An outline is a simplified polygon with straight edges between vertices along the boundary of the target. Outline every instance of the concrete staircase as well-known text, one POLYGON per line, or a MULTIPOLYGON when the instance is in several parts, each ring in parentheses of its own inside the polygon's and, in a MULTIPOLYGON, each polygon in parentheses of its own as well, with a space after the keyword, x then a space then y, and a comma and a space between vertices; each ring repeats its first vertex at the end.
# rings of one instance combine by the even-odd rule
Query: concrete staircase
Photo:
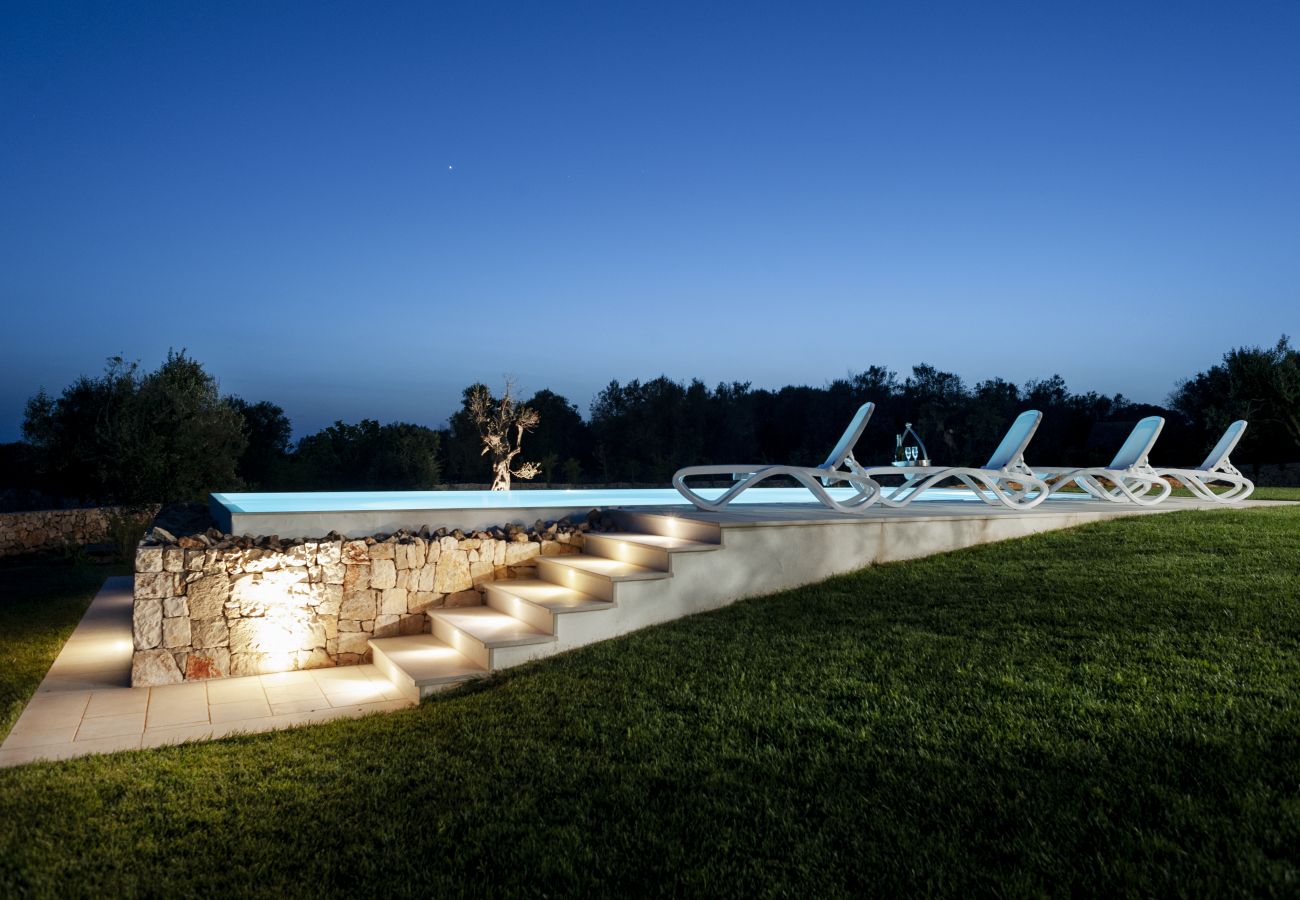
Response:
POLYGON ((537 578, 488 582, 485 606, 430 611, 432 633, 370 640, 375 665, 408 697, 416 699, 484 674, 611 637, 687 613, 670 601, 662 609, 644 608, 672 595, 659 587, 686 566, 699 575, 705 557, 722 548, 720 526, 667 516, 619 511, 614 515, 620 532, 587 533, 582 554, 538 558, 537 578))
POLYGON ((753 597, 816 582, 870 565, 908 559, 1128 515, 1154 514, 1186 506, 1172 503, 1155 509, 1061 499, 1024 513, 989 509, 980 504, 949 504, 860 518, 836 516, 814 510, 796 516, 779 509, 766 516, 732 515, 723 525, 691 518, 609 509, 619 532, 587 535, 583 554, 539 558, 536 579, 494 582, 488 586, 485 606, 431 612, 432 634, 371 640, 375 662, 409 698, 417 698, 474 676, 753 597))

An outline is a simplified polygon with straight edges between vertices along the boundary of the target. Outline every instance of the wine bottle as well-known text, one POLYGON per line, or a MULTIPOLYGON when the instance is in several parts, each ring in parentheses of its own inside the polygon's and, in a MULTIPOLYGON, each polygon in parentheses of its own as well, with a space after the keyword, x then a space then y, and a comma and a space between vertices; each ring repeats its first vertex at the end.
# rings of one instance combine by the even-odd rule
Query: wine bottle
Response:
POLYGON ((904 462, 903 435, 899 433, 896 437, 896 443, 895 462, 904 462))

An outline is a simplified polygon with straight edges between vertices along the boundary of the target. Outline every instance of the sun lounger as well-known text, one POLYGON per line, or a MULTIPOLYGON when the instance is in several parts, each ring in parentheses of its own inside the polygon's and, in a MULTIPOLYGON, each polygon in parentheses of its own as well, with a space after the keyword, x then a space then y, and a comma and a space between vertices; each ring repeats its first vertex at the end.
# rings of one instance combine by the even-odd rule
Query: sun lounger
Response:
POLYGON ((1246 420, 1237 420, 1230 425, 1200 467, 1187 469, 1157 467, 1154 472, 1162 477, 1175 479, 1200 499, 1221 503, 1231 503, 1246 499, 1254 491, 1254 484, 1232 465, 1230 456, 1246 430, 1247 424, 1246 420), (1227 485, 1225 490, 1217 492, 1212 488, 1214 484, 1227 485))
POLYGON ((1108 466, 1078 468, 1033 466, 1033 471, 1050 482, 1050 493, 1057 493, 1071 485, 1076 485, 1092 497, 1106 501, 1119 503, 1130 502, 1142 505, 1154 505, 1169 495, 1172 487, 1150 467, 1148 456, 1164 425, 1164 417, 1152 416, 1139 420, 1108 466), (1102 483, 1103 478, 1111 486, 1102 483))
POLYGON ((1024 453, 1042 418, 1042 412, 1031 410, 1019 415, 984 467, 902 466, 882 466, 865 469, 861 474, 871 478, 901 474, 905 480, 902 485, 881 487, 879 502, 888 507, 899 508, 910 504, 931 488, 947 481, 956 480, 973 490, 978 498, 986 503, 1019 510, 1033 508, 1047 498, 1050 487, 1024 463, 1024 453))
POLYGON ((820 467, 806 467, 783 465, 715 465, 686 467, 674 473, 672 484, 682 495, 699 509, 713 511, 723 510, 744 492, 773 477, 785 476, 792 478, 808 490, 819 502, 836 511, 851 514, 863 511, 873 503, 879 492, 879 485, 871 479, 861 475, 861 467, 854 458, 852 452, 875 408, 869 401, 860 407, 833 450, 820 467), (686 484, 686 479, 699 476, 730 476, 738 479, 737 483, 711 501, 686 484), (838 500, 831 496, 825 488, 844 483, 855 490, 851 496, 838 500))

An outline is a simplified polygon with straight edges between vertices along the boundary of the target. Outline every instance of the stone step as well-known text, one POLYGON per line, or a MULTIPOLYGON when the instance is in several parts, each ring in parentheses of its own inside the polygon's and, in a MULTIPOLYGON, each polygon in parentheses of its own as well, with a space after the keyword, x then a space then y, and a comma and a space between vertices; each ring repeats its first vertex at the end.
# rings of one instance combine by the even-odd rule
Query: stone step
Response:
POLYGON ((584 550, 590 554, 666 571, 670 569, 669 559, 672 554, 718 550, 720 545, 716 543, 710 543, 663 535, 632 532, 604 532, 585 535, 584 550))
POLYGON ((722 527, 716 523, 696 520, 683 515, 643 512, 625 509, 608 510, 609 515, 621 531, 680 538, 703 543, 721 544, 722 527))
POLYGON ((593 612, 612 609, 616 604, 561 585, 537 579, 514 579, 487 583, 487 604, 493 608, 526 622, 547 633, 557 634, 557 618, 574 613, 593 612))
POLYGON ((432 635, 422 634, 406 636, 371 639, 368 643, 373 653, 374 663, 405 696, 416 700, 486 673, 486 668, 469 659, 446 642, 432 635))
POLYGON ((602 600, 613 601, 613 585, 618 582, 666 579, 672 577, 667 571, 585 553, 583 554, 538 558, 538 574, 543 580, 580 591, 602 600))
POLYGON ((532 645, 554 643, 556 639, 554 635, 516 617, 489 606, 472 606, 463 608, 429 611, 433 634, 453 647, 475 663, 489 670, 498 669, 530 657, 534 651, 526 649, 532 645))

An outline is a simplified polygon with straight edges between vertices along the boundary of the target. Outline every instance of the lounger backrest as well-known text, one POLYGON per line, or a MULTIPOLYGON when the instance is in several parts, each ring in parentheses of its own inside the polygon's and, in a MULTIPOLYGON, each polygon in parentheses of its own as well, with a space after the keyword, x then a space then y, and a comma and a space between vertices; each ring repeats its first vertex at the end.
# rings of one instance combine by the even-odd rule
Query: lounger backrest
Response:
POLYGON ((1024 450, 1032 438, 1042 418, 1042 413, 1036 409, 1021 413, 1015 420, 987 463, 985 468, 993 470, 1001 470, 1017 461, 1023 454, 1024 450))
POLYGON ((1108 467, 1113 470, 1123 471, 1145 462, 1165 423, 1164 417, 1151 416, 1142 419, 1135 426, 1128 437, 1115 456, 1108 467))
POLYGON ((1237 420, 1227 427, 1223 435, 1206 459, 1199 468, 1203 470, 1214 470, 1221 466, 1228 458, 1243 435, 1247 425, 1246 420, 1237 420))
POLYGON ((864 430, 869 419, 874 411, 875 403, 867 402, 860 407, 825 462, 822 464, 822 468, 837 468, 847 459, 864 430))

